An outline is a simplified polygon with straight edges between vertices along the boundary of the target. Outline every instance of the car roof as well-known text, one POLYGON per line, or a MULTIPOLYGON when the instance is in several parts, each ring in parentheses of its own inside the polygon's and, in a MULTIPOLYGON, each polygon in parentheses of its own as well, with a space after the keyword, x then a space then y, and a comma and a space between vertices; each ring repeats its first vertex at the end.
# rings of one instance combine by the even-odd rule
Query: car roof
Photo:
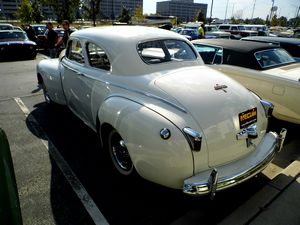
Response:
MULTIPOLYGON (((150 41, 166 39, 182 40, 188 44, 193 48, 192 44, 182 35, 171 31, 152 27, 134 26, 114 26, 96 27, 78 30, 72 33, 69 40, 78 39, 87 42, 92 42, 99 45, 108 53, 108 57, 112 60, 112 67, 115 74, 130 75, 139 75, 151 72, 154 72, 171 69, 169 63, 164 63, 153 65, 148 65, 144 63, 138 63, 134 66, 128 66, 135 62, 142 62, 137 49, 139 43, 150 41)), ((196 65, 203 65, 202 59, 198 56, 197 60, 172 63, 172 68, 178 67, 196 65)), ((194 54, 197 54, 196 49, 194 54)))
POLYGON ((149 40, 153 39, 154 40, 160 38, 168 38, 166 39, 174 38, 178 39, 187 40, 183 36, 174 32, 162 29, 150 27, 136 26, 108 26, 104 27, 95 27, 91 28, 83 29, 76 31, 71 34, 72 36, 85 37, 96 40, 103 40, 101 41, 107 40, 110 44, 112 40, 115 43, 121 42, 136 43, 142 39, 145 40, 149 40))
POLYGON ((271 49, 278 48, 278 46, 275 46, 268 43, 253 42, 249 42, 237 40, 223 39, 201 39, 197 40, 194 40, 193 43, 200 44, 210 45, 219 46, 223 48, 223 49, 227 49, 233 51, 244 53, 249 53, 267 49, 271 49))
POLYGON ((281 37, 262 36, 253 36, 251 37, 246 37, 241 39, 246 40, 250 40, 265 41, 284 43, 288 43, 295 44, 299 45, 300 43, 300 39, 293 38, 281 37))

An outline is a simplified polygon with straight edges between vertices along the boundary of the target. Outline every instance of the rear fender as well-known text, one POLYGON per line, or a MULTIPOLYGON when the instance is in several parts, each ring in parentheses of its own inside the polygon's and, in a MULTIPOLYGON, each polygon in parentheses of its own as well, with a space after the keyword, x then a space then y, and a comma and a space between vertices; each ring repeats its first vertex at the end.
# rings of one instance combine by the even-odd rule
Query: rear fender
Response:
MULTIPOLYGON (((140 175, 146 179, 159 184, 173 188, 181 189, 185 178, 193 175, 193 160, 190 148, 180 129, 169 120, 145 106, 138 103, 122 97, 111 97, 104 102, 101 106, 98 113, 98 117, 101 123, 101 127, 108 124, 116 129, 124 140, 135 168, 140 175), (171 134, 170 138, 164 139, 160 136, 160 132, 163 128, 167 128, 171 134)), ((106 137, 107 135, 101 133, 101 137, 106 137)), ((106 139, 101 141, 105 143, 106 139)), ((101 132, 107 132, 105 130, 101 132)))

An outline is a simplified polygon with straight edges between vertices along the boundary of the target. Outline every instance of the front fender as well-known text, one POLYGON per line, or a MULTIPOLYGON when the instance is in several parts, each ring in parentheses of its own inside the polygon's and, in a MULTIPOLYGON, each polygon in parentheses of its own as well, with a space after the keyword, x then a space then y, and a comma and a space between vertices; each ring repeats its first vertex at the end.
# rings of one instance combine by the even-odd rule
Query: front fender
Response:
MULTIPOLYGON (((174 125, 171 121, 150 109, 146 106, 122 97, 111 97, 102 104, 99 110, 98 115, 101 125, 105 124, 109 124, 117 130, 125 142, 136 170, 141 176, 148 180, 168 187, 181 189, 184 179, 193 175, 193 160, 190 148, 180 129, 174 125), (170 129, 171 135, 167 140, 160 137, 160 131, 164 128, 170 129)), ((102 137, 107 135, 101 135, 102 137)))
POLYGON ((43 82, 52 101, 56 102, 56 103, 65 105, 66 103, 65 97, 64 95, 62 86, 60 73, 62 72, 62 67, 60 64, 58 59, 45 59, 41 61, 40 61, 38 65, 37 66, 37 71, 38 81, 40 82, 39 76, 43 77, 42 78, 42 82, 43 82))

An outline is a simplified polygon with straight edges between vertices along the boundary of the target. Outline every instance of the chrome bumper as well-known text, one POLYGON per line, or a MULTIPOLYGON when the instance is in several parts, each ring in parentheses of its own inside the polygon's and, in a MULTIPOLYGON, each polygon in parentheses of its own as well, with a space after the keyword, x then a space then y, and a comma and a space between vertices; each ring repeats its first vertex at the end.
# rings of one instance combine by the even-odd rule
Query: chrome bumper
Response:
POLYGON ((216 191, 218 191, 229 188, 245 181, 254 176, 260 172, 272 161, 278 151, 279 152, 281 150, 286 136, 287 130, 283 128, 279 134, 279 135, 273 132, 267 133, 264 137, 261 142, 257 147, 255 151, 245 158, 236 162, 226 165, 221 166, 217 168, 199 173, 194 176, 189 178, 184 181, 183 192, 190 195, 202 195, 210 193, 213 198, 216 191))

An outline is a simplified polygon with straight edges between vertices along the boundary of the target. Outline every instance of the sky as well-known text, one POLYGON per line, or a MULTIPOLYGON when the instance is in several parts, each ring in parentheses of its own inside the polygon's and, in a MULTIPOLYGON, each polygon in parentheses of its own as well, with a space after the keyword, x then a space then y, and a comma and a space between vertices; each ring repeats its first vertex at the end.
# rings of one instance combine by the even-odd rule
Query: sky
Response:
MULTIPOLYGON (((233 16, 237 18, 250 19, 252 18, 252 11, 253 13, 253 18, 259 17, 265 20, 270 11, 272 4, 272 0, 213 0, 212 18, 214 18, 225 19, 225 14, 227 19, 233 16), (227 14, 226 11, 226 6, 228 5, 227 10, 227 14)), ((274 6, 277 6, 277 17, 283 16, 289 19, 295 17, 298 9, 300 5, 300 0, 274 0, 274 6)), ((156 13, 156 2, 167 1, 165 0, 143 0, 143 10, 144 14, 156 13)), ((207 13, 207 17, 210 17, 211 6, 212 0, 194 0, 194 3, 201 3, 208 4, 207 13)))

